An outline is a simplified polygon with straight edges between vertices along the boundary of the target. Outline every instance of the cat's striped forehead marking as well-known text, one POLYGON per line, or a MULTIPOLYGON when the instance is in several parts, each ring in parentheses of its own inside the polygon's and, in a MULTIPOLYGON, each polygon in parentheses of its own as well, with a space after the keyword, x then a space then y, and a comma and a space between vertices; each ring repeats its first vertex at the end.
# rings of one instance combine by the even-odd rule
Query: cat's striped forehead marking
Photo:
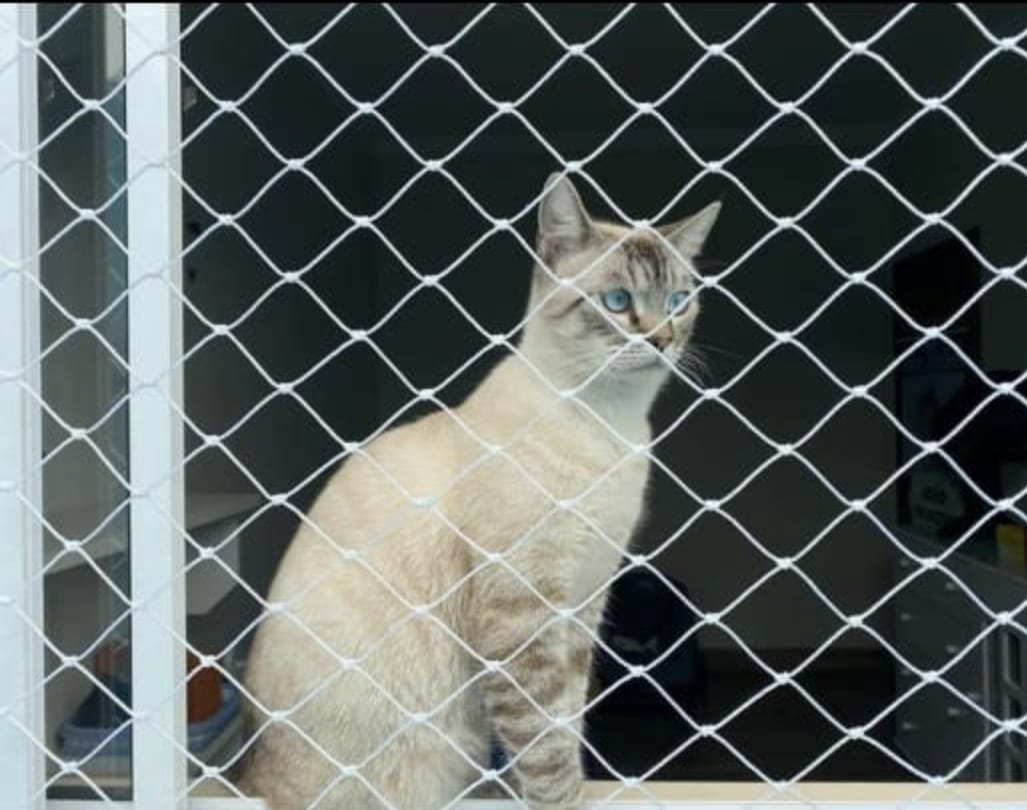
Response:
POLYGON ((650 287, 663 288, 669 286, 672 280, 668 267, 667 256, 662 246, 647 236, 630 236, 621 244, 620 250, 625 259, 627 272, 635 289, 646 289, 650 287))
POLYGON ((635 293, 668 293, 682 289, 692 289, 696 286, 694 272, 687 261, 681 259, 656 236, 646 232, 633 231, 607 223, 595 223, 595 240, 589 247, 603 258, 586 262, 588 279, 577 289, 577 293, 553 314, 559 319, 578 308, 589 295, 611 287, 621 286, 635 293))
POLYGON ((693 287, 690 269, 656 234, 648 231, 634 230, 611 223, 599 221, 593 223, 593 233, 598 239, 598 245, 605 244, 612 247, 606 267, 607 278, 612 278, 634 290, 669 290, 683 285, 693 287))
POLYGON ((683 288, 692 289, 695 285, 694 274, 687 261, 681 259, 657 237, 646 233, 634 233, 622 238, 613 254, 616 260, 611 269, 611 275, 633 290, 644 291, 650 290, 671 291, 683 288))

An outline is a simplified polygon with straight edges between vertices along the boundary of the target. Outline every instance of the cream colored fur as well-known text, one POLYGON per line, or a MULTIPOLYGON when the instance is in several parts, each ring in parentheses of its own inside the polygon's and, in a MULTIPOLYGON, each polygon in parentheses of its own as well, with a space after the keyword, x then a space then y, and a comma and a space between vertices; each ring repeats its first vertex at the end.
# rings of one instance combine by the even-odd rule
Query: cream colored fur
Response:
MULTIPOLYGON (((604 589, 642 513, 647 471, 648 409, 668 374, 655 349, 600 335, 582 335, 582 316, 561 315, 582 293, 557 287, 537 268, 531 306, 555 292, 528 321, 518 354, 503 359, 465 403, 390 431, 350 458, 326 486, 290 545, 270 591, 271 613, 261 625, 252 651, 245 685, 267 713, 253 709, 254 730, 260 732, 242 784, 277 809, 372 810, 385 802, 401 810, 440 809, 480 779, 487 765, 491 727, 484 706, 482 657, 514 648, 542 626, 538 611, 518 623, 508 616, 534 589, 574 610, 591 600, 595 609, 580 613, 593 633, 605 598, 604 589), (503 555, 507 566, 487 554, 503 555)), ((568 181, 552 181, 540 219, 540 249, 563 278, 572 277, 608 252, 577 284, 590 296, 610 284, 620 261, 609 245, 637 234, 589 220, 568 181)), ((687 258, 696 253, 717 212, 715 207, 667 232, 673 244, 688 251, 674 269, 681 284, 694 285, 687 258)), ((584 702, 580 675, 551 675, 569 682, 553 701, 554 712, 573 716, 584 702)), ((675 342, 663 353, 672 363, 684 350, 698 310, 697 304, 674 324, 675 342)), ((567 656, 560 640, 584 631, 572 621, 546 631, 545 656, 567 656)), ((531 806, 576 807, 581 775, 574 765, 565 799, 531 806)))

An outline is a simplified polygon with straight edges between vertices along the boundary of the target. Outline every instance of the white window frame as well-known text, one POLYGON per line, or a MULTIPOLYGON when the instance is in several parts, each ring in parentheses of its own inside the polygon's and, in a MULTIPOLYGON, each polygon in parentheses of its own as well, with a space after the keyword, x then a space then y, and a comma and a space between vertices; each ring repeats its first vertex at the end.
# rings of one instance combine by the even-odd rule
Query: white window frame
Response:
POLYGON ((126 121, 128 240, 128 358, 130 369, 129 427, 132 624, 133 711, 138 715, 132 726, 132 779, 134 803, 149 810, 182 810, 187 781, 186 751, 185 654, 181 641, 185 639, 184 512, 182 357, 181 266, 182 233, 180 72, 178 68, 179 5, 131 3, 125 9, 126 121))
POLYGON ((41 421, 38 403, 32 397, 39 392, 38 205, 36 178, 31 169, 32 150, 37 142, 37 73, 35 56, 21 44, 36 37, 36 8, 28 4, 0 4, 0 112, 0 425, 0 522, 5 560, 0 566, 0 706, 0 810, 35 810, 42 805, 41 787, 45 773, 43 750, 36 745, 43 727, 43 644, 32 628, 42 627, 42 583, 29 578, 42 561, 42 529, 38 516, 42 496, 37 469, 41 455, 41 421))
MULTIPOLYGON (((0 172, 0 523, 8 540, 0 570, 0 733, 0 810, 240 810, 264 804, 230 797, 187 797, 184 640, 185 636, 182 384, 181 219, 181 134, 180 75, 177 68, 178 4, 126 4, 125 10, 129 276, 130 443, 133 694, 133 801, 111 803, 99 800, 46 800, 43 795, 42 702, 43 644, 35 628, 42 628, 42 582, 29 580, 28 572, 40 570, 42 555, 39 478, 41 412, 33 392, 38 391, 39 320, 37 179, 29 164, 37 141, 36 60, 31 45, 37 36, 34 4, 0 4, 0 88, 0 168, 19 155, 18 167, 0 172), (7 695, 30 695, 12 707, 2 703, 7 695)), ((601 800, 615 793, 617 806, 690 810, 833 807, 861 810, 889 807, 948 809, 971 807, 1010 810, 1027 807, 1027 786, 1020 784, 824 783, 651 783, 627 790, 620 782, 592 782, 588 791, 596 806, 614 806, 601 800)), ((462 801, 464 810, 516 807, 512 801, 462 801)))

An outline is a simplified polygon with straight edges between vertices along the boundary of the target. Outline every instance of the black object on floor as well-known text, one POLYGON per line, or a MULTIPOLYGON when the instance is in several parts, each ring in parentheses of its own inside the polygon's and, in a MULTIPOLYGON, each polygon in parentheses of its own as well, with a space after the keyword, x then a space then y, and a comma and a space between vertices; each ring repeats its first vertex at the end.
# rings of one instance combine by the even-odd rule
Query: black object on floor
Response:
MULTIPOLYGON (((647 696, 637 690, 629 701, 622 701, 616 691, 594 706, 587 719, 587 739, 596 752, 586 756, 589 778, 607 780, 630 776, 670 781, 733 781, 782 780, 796 777, 816 781, 896 781, 916 778, 891 756, 862 741, 843 741, 843 735, 795 687, 784 685, 766 693, 718 729, 719 739, 697 737, 695 723, 686 718, 681 706, 674 707, 651 687, 647 696), (837 744, 830 755, 820 758, 837 744)), ((812 669, 798 679, 802 687, 821 705, 822 709, 844 725, 864 724, 889 704, 894 697, 893 670, 888 661, 871 658, 848 665, 812 669)), ((724 669, 710 664, 705 711, 694 719, 702 723, 718 723, 771 684, 770 677, 740 660, 724 669)), ((894 736, 890 721, 884 720, 867 731, 888 749, 894 736)))

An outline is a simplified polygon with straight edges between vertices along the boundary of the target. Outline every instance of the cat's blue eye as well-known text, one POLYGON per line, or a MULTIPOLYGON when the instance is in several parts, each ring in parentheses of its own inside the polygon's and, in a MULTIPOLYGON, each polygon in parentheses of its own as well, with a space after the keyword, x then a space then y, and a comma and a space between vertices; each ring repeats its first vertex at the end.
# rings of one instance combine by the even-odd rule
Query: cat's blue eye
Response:
POLYGON ((671 294, 667 300, 667 312, 670 316, 679 314, 687 307, 690 297, 690 293, 686 291, 678 291, 671 294))
POLYGON ((622 288, 616 288, 602 293, 601 298, 605 307, 612 312, 619 313, 626 311, 631 305, 632 301, 632 297, 630 292, 622 288))

